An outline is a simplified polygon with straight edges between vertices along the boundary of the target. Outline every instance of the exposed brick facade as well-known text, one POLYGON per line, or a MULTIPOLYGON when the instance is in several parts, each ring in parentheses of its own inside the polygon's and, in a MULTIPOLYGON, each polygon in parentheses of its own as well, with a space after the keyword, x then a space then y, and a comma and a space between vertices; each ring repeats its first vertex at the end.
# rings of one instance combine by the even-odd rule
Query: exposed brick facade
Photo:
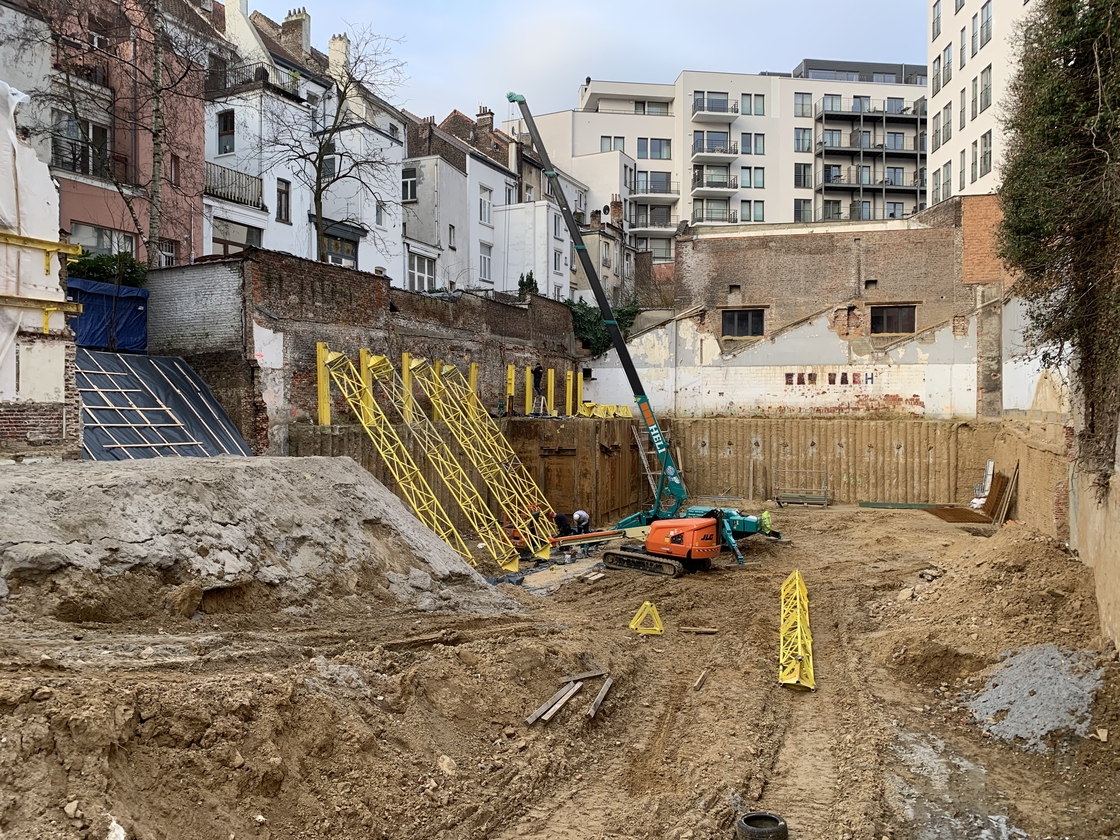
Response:
POLYGON ((998 227, 1002 218, 998 195, 969 196, 961 204, 961 226, 964 233, 963 242, 962 279, 965 284, 999 284, 1005 289, 1009 288, 1015 279, 1003 266, 998 256, 998 227))
MULTIPOLYGON (((563 304, 534 295, 528 305, 512 305, 467 294, 448 300, 392 288, 384 277, 254 248, 239 259, 208 262, 150 274, 152 316, 149 325, 152 353, 184 356, 210 386, 256 453, 287 454, 287 426, 293 422, 313 422, 317 412, 316 342, 322 341, 355 360, 361 347, 397 360, 402 352, 453 363, 465 372, 472 361, 479 364, 479 388, 485 404, 496 408, 505 391, 506 365, 523 368, 539 360, 557 371, 557 400, 563 400, 564 373, 576 370, 570 311, 563 304), (239 335, 231 326, 240 323, 239 335)), ((338 417, 348 417, 349 408, 336 392, 333 405, 338 417)), ((516 410, 522 410, 523 373, 518 372, 516 410)))
POLYGON ((18 366, 20 354, 37 345, 43 344, 64 345, 64 399, 60 402, 47 402, 17 401, 0 402, 0 457, 13 457, 18 458, 40 455, 74 458, 80 457, 81 433, 81 415, 79 394, 76 383, 76 351, 73 334, 68 331, 46 335, 21 331, 16 340, 15 352, 18 366))

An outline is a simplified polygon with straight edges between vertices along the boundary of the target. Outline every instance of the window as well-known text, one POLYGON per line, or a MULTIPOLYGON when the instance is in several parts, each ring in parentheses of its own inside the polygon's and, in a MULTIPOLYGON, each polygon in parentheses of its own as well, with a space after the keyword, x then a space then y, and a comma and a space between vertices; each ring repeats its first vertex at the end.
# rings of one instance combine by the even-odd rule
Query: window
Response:
POLYGON ((942 200, 948 200, 952 195, 952 164, 951 161, 944 164, 942 171, 942 200))
POLYGON ((938 57, 934 58, 932 68, 932 93, 935 95, 941 90, 941 59, 939 55, 938 57))
POLYGON ((980 148, 981 152, 980 159, 980 177, 990 172, 992 168, 992 131, 990 130, 982 135, 980 141, 980 148))
MULTIPOLYGON (((753 187, 756 189, 761 189, 765 188, 765 171, 763 167, 753 167, 753 187)), ((744 184, 744 186, 752 186, 748 185, 744 184)))
POLYGON ((933 115, 932 120, 932 151, 936 151, 940 148, 941 142, 941 114, 940 112, 933 115))
POLYGON ((873 73, 872 81, 875 83, 887 83, 892 84, 896 83, 896 74, 892 73, 873 73))
POLYGON ((379 228, 385 228, 385 204, 378 200, 375 206, 375 226, 379 228))
POLYGON ((977 14, 972 17, 971 46, 971 55, 974 56, 977 54, 979 47, 979 18, 977 14))
POLYGON ((417 198, 417 170, 414 168, 406 168, 402 170, 402 201, 415 201, 417 198))
POLYGON ((480 243, 479 258, 479 276, 482 281, 492 282, 491 270, 492 250, 492 245, 484 243, 480 243))
POLYGON ((869 165, 857 166, 857 183, 864 185, 871 185, 871 168, 869 165))
POLYGON ((216 217, 213 221, 212 236, 212 253, 228 256, 242 252, 248 247, 261 247, 261 229, 244 225, 216 217))
POLYGON ((764 335, 764 309, 724 310, 722 314, 722 335, 726 337, 737 337, 760 336, 764 335))
POLYGON ((963 8, 965 4, 965 0, 955 0, 955 13, 959 12, 963 8))
POLYGON ((671 159, 671 142, 669 139, 645 138, 638 138, 638 159, 671 159))
POLYGON ((562 220, 560 215, 553 215, 553 234, 554 238, 561 239, 563 238, 562 233, 562 220))
POLYGON ((408 261, 408 288, 412 291, 434 291, 436 287, 436 261, 423 255, 410 253, 408 261))
POLYGON ((177 244, 175 240, 161 238, 158 243, 159 255, 159 268, 171 267, 177 264, 177 244))
POLYGON ((953 63, 952 54, 953 46, 951 42, 944 49, 942 58, 943 62, 943 86, 948 84, 952 77, 953 63))
POLYGON ((335 178, 337 170, 337 163, 335 155, 335 144, 332 142, 324 145, 320 176, 323 181, 330 183, 335 178))
POLYGON ((794 166, 794 188, 804 188, 809 189, 813 187, 812 178, 812 165, 805 163, 796 163, 794 166))
POLYGON ((558 250, 554 250, 553 257, 553 273, 562 273, 562 252, 558 250))
POLYGON ((754 107, 753 111, 754 115, 765 115, 765 96, 761 94, 755 94, 753 98, 754 107))
POLYGON ((664 102, 642 101, 635 101, 635 114, 662 115, 669 115, 668 103, 664 102))
POLYGON ((454 225, 448 224, 448 247, 454 251, 456 248, 456 230, 454 225))
POLYGON ((794 93, 794 117, 813 117, 812 97, 812 93, 794 93))
POLYGON ((822 167, 822 182, 826 184, 831 183, 838 183, 842 182, 841 170, 841 166, 837 164, 829 164, 822 167))
POLYGON ((487 225, 492 224, 492 190, 484 186, 480 186, 479 201, 479 221, 487 225))
POLYGON ((905 217, 904 204, 901 202, 886 202, 886 218, 891 219, 899 219, 905 217))
POLYGON ((960 95, 959 118, 959 129, 964 130, 966 126, 966 90, 962 88, 960 95))
POLYGON ((765 134, 754 134, 754 154, 759 155, 765 154, 765 134))
POLYGON ((970 179, 974 183, 978 178, 978 141, 973 141, 971 145, 970 179))
POLYGON ((933 5, 932 10, 932 39, 935 40, 940 35, 941 29, 941 4, 940 0, 936 0, 933 5))
POLYGON ((179 185, 180 171, 180 160, 179 155, 171 154, 169 159, 167 176, 170 184, 175 185, 179 185))
POLYGON ((72 222, 69 240, 73 244, 77 244, 95 256, 116 254, 123 252, 134 256, 134 238, 132 234, 99 227, 84 223, 72 222))
POLYGON ((218 123, 218 146, 217 153, 221 155, 235 152, 235 118, 233 110, 227 110, 218 113, 217 117, 218 123))
POLYGON ((963 149, 960 153, 959 170, 959 191, 963 191, 966 187, 966 153, 963 149))
POLYGON ((822 99, 822 109, 825 111, 842 111, 843 109, 841 96, 837 94, 825 94, 822 99))
POLYGON ((837 220, 842 219, 841 200, 827 199, 822 202, 821 220, 837 220))
POLYGON ((276 186, 276 219, 281 222, 290 223, 291 219, 290 194, 290 182, 282 179, 277 179, 276 186))
POLYGON ((553 285, 553 299, 557 301, 562 301, 562 285, 553 285))
POLYGON ((525 201, 531 204, 534 200, 534 190, 532 184, 526 184, 525 187, 525 201))
POLYGON ((978 91, 978 77, 973 78, 971 88, 971 119, 976 119, 978 115, 978 106, 979 102, 978 91))
POLYGON ((765 222, 764 202, 757 200, 753 202, 753 220, 756 222, 765 222))
POLYGON ((905 140, 903 132, 887 132, 885 146, 887 149, 902 150, 905 148, 905 140))
POLYGON ((795 152, 812 152, 813 135, 812 129, 806 128, 794 128, 794 138, 795 142, 794 147, 795 152))
POLYGON ((109 24, 105 21, 97 18, 90 15, 88 22, 88 40, 90 45, 96 50, 104 51, 109 49, 111 44, 109 32, 109 24))
POLYGON ((53 115, 54 127, 52 139, 52 165, 68 171, 99 177, 110 177, 110 132, 108 127, 82 119, 78 119, 67 113, 55 111, 53 115))
POLYGON ((942 145, 947 144, 952 136, 953 112, 952 114, 953 107, 951 102, 946 105, 942 111, 942 145))
POLYGON ((886 184, 896 186, 903 186, 905 177, 903 167, 887 167, 885 180, 886 184))
POLYGON ((936 204, 940 202, 941 198, 941 182, 940 184, 941 173, 941 169, 935 169, 932 174, 931 183, 931 193, 930 200, 931 204, 936 204))
POLYGON ((991 40, 992 36, 992 2, 989 0, 981 7, 980 18, 980 46, 981 48, 991 40))
POLYGON ((981 112, 990 107, 992 99, 992 65, 988 65, 981 73, 980 78, 980 110, 981 112))
POLYGON ((961 28, 959 53, 960 54, 959 63, 960 68, 963 69, 966 65, 967 28, 961 28))
POLYGON ((608 152, 613 150, 624 151, 624 137, 601 136, 601 143, 600 152, 608 152))
POLYGON ((886 101, 886 112, 889 114, 902 114, 905 106, 903 98, 893 97, 888 97, 886 101))
POLYGON ((916 305, 904 305, 900 306, 871 306, 871 334, 886 334, 911 333, 915 332, 916 316, 916 305))
POLYGON ((812 222, 813 201, 809 199, 794 199, 794 222, 812 222))

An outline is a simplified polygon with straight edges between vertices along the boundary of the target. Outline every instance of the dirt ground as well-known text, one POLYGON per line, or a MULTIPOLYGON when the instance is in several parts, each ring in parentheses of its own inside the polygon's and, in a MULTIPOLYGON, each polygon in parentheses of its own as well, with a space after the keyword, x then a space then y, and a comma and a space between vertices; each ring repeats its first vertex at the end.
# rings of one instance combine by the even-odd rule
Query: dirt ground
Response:
MULTIPOLYGON (((988 540, 919 511, 838 508, 773 511, 791 545, 748 542, 750 563, 671 580, 612 570, 595 583, 566 582, 545 598, 504 583, 500 588, 522 612, 452 613, 354 597, 275 601, 263 586, 208 593, 190 618, 160 608, 153 617, 133 618, 62 609, 67 598, 43 598, 60 607, 46 616, 27 602, 48 595, 51 583, 14 590, 0 614, 0 838, 136 839, 353 838, 700 840, 731 837, 737 811, 761 808, 784 815, 796 840, 1120 838, 1120 673, 1113 647, 1099 638, 1091 572, 1054 542, 1013 524, 988 540), (1104 673, 1089 731, 1111 731, 1107 740, 1056 733, 1041 753, 990 736, 965 703, 1007 649, 1049 642, 1069 650, 1090 650, 1104 673), (778 686, 779 585, 792 569, 801 569, 809 591, 817 691, 801 692, 778 686), (594 721, 584 715, 602 682, 593 678, 550 723, 527 726, 524 718, 561 686, 561 676, 598 667, 607 669, 615 684, 594 721), (646 599, 654 602, 667 629, 660 637, 634 634, 627 622, 646 599), (689 624, 719 628, 714 636, 681 632, 689 624)), ((150 599, 161 599, 158 574, 137 571, 129 584, 150 599)))

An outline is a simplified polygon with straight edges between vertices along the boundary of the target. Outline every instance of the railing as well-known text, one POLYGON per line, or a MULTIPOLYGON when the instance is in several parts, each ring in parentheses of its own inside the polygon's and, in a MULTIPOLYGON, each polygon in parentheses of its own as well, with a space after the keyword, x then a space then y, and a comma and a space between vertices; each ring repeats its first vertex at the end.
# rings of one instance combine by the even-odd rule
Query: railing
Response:
POLYGON ((731 223, 736 223, 738 219, 737 211, 726 209, 698 209, 693 210, 692 221, 695 223, 718 222, 731 223))
POLYGON ((907 218, 917 212, 913 209, 900 212, 891 212, 878 208, 867 209, 849 206, 838 210, 830 210, 826 208, 816 210, 816 221, 864 221, 902 219, 907 218))
POLYGON ((647 215, 639 214, 628 217, 628 222, 632 228, 646 229, 663 229, 676 228, 679 223, 679 216, 657 217, 647 215))
POLYGON ((735 114, 739 114, 739 103, 733 100, 727 99, 696 98, 693 102, 692 114, 702 113, 735 114))
POLYGON ((713 154, 738 155, 739 151, 739 146, 737 142, 733 141, 695 141, 693 145, 693 154, 713 154))
POLYGON ((826 113, 890 115, 915 115, 920 116, 926 113, 926 100, 907 101, 893 98, 884 99, 858 98, 844 99, 837 97, 825 97, 814 104, 814 115, 819 116, 826 113))
POLYGON ((675 182, 653 183, 638 181, 634 189, 635 195, 680 195, 680 186, 679 182, 675 182))
POLYGON ((639 111, 635 109, 619 109, 598 107, 596 113, 623 115, 656 116, 673 116, 672 109, 662 112, 639 111))
POLYGON ((90 83, 103 87, 109 87, 108 66, 107 62, 88 56, 82 57, 80 65, 70 69, 71 75, 90 83))
POLYGON ((871 136, 866 138, 858 134, 854 136, 819 134, 815 141, 817 150, 849 149, 863 149, 874 153, 898 151, 925 151, 925 138, 905 137, 900 140, 896 139, 871 136))
POLYGON ((851 167, 831 168, 827 167, 815 171, 814 185, 818 187, 834 185, 849 186, 863 186, 871 188, 890 188, 913 189, 925 186, 920 175, 914 172, 908 173, 888 170, 878 172, 860 167, 851 167))
POLYGON ((205 175, 204 192, 215 197, 257 208, 263 210, 263 183, 260 177, 254 176, 207 161, 205 167, 205 175))
POLYGON ((989 19, 981 24, 980 31, 980 45, 981 47, 987 44, 992 39, 992 20, 989 19))
POLYGON ((270 63, 258 62, 226 68, 211 68, 205 72, 205 93, 210 94, 218 94, 245 85, 257 83, 265 83, 296 96, 300 96, 300 74, 296 71, 281 69, 270 63))
POLYGON ((692 184, 692 189, 723 189, 734 190, 738 189, 738 177, 725 175, 721 176, 706 176, 697 174, 693 179, 692 184))

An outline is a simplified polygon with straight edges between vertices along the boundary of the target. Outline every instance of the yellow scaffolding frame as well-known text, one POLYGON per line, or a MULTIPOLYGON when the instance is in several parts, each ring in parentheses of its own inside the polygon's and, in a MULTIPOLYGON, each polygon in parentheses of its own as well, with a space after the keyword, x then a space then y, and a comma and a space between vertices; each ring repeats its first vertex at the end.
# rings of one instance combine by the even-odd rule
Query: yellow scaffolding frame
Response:
MULTIPOLYGON (((440 478, 496 563, 504 570, 517 572, 519 565, 519 554, 498 520, 491 512, 431 420, 414 405, 412 395, 388 358, 362 349, 359 369, 378 382, 389 401, 423 451, 430 465, 440 478)), ((406 353, 404 361, 410 361, 406 353)))
POLYGON ((796 688, 814 690, 815 684, 812 655, 812 640, 809 622, 809 607, 806 587, 800 572, 795 569, 784 582, 781 589, 781 619, 779 679, 780 683, 796 688))
POLYGON ((399 491, 420 521, 435 533, 470 564, 475 565, 474 558, 386 416, 373 398, 368 383, 349 358, 341 353, 331 351, 324 342, 317 345, 317 357, 319 361, 320 402, 326 393, 328 408, 320 404, 319 417, 329 417, 329 385, 324 389, 321 384, 327 375, 334 381, 367 434, 395 480, 399 491))
POLYGON ((552 552, 549 538, 557 534, 552 516, 553 509, 461 372, 455 366, 438 363, 439 371, 425 360, 415 360, 413 364, 414 377, 431 401, 442 400, 442 415, 460 446, 496 498, 501 509, 520 533, 532 553, 544 560, 552 552))

